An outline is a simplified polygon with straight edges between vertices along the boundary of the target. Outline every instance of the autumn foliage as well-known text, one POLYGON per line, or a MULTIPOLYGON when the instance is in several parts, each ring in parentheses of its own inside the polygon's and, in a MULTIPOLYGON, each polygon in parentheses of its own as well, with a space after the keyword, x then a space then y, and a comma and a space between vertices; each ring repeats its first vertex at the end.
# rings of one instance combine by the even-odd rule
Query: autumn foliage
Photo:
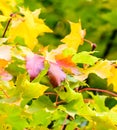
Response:
POLYGON ((95 51, 95 44, 85 38, 86 30, 82 29, 80 20, 76 23, 68 21, 70 28, 70 33, 60 40, 61 44, 56 47, 52 47, 51 42, 49 46, 45 46, 38 41, 38 36, 42 36, 46 33, 52 34, 54 31, 46 25, 44 21, 40 16, 40 9, 36 9, 35 11, 32 11, 27 8, 21 7, 16 7, 17 3, 13 0, 2 0, 0 3, 0 10, 2 13, 0 16, 0 32, 1 36, 0 41, 0 130, 70 130, 117 130, 117 99, 116 101, 117 93, 117 60, 111 61, 106 59, 102 59, 95 56, 95 53, 100 53, 95 51), (102 88, 91 86, 89 82, 89 77, 93 74, 96 76, 102 81, 106 81, 106 85, 102 88), (83 51, 79 52, 79 46, 83 45, 84 41, 91 45, 91 51, 83 51), (116 102, 111 107, 108 100, 116 102))

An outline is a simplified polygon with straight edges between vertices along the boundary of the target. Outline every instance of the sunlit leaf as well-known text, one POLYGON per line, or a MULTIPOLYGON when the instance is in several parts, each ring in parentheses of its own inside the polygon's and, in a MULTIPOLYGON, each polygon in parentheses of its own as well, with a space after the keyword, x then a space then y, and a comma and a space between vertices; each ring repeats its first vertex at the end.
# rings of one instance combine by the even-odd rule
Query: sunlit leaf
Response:
POLYGON ((42 125, 46 127, 51 123, 50 112, 45 112, 47 111, 43 109, 43 110, 37 112, 32 115, 33 119, 33 123, 32 121, 31 123, 36 126, 38 125, 42 125), (39 117, 40 117, 40 118, 39 119, 39 117))
POLYGON ((42 95, 43 95, 44 92, 48 87, 44 85, 40 84, 36 82, 37 83, 30 83, 30 82, 26 80, 23 85, 23 98, 29 98, 29 99, 33 98, 37 98, 42 95))
MULTIPOLYGON (((67 47, 65 44, 61 44, 63 45, 59 45, 56 49, 54 49, 49 52, 46 50, 45 49, 45 54, 43 55, 47 58, 45 59, 52 62, 56 62, 56 57, 57 55, 61 55, 63 52, 67 47)), ((46 47, 46 49, 47 49, 47 48, 46 47)))
POLYGON ((3 59, 0 59, 0 68, 4 68, 8 63, 9 62, 3 59))
POLYGON ((19 16, 15 16, 17 17, 13 19, 12 22, 9 32, 9 36, 8 38, 10 42, 15 40, 16 37, 19 36, 23 38, 24 38, 25 43, 29 48, 33 49, 37 43, 38 43, 37 38, 38 35, 42 35, 45 32, 53 32, 49 29, 50 28, 45 25, 43 20, 38 18, 38 13, 39 15, 40 11, 39 9, 34 11, 35 12, 32 12, 27 9, 28 10, 20 9, 22 14, 25 16, 23 17, 19 16))
POLYGON ((72 56, 75 52, 76 53, 73 48, 69 48, 64 44, 57 47, 57 48, 50 51, 51 52, 46 51, 45 57, 46 55, 46 60, 56 63, 63 69, 67 72, 77 74, 79 73, 76 65, 72 60, 72 56))
POLYGON ((69 48, 70 47, 71 47, 75 49, 76 51, 78 49, 79 45, 82 45, 83 43, 83 39, 85 35, 85 31, 83 29, 82 31, 81 24, 80 22, 76 23, 70 22, 71 31, 69 35, 68 33, 67 37, 66 35, 65 38, 61 40, 63 42, 67 44, 69 48))
POLYGON ((8 18, 7 16, 1 15, 0 16, 0 22, 6 21, 8 18))
POLYGON ((76 65, 72 60, 72 57, 70 56, 64 57, 64 55, 56 55, 58 56, 54 56, 56 57, 56 61, 60 67, 61 66, 66 72, 68 72, 78 75, 76 74, 80 74, 79 73, 78 69, 76 65))
POLYGON ((0 9, 3 13, 4 15, 9 16, 12 12, 12 8, 16 6, 16 1, 14 0, 1 0, 0 3, 0 9))
MULTIPOLYGON (((25 118, 21 116, 21 108, 20 108, 17 106, 13 104, 1 103, 0 104, 0 113, 2 116, 6 116, 6 120, 5 118, 4 123, 6 126, 12 126, 7 128, 11 128, 19 130, 24 129, 28 124, 25 119, 25 118)), ((1 125, 3 125, 2 123, 1 125)))
POLYGON ((105 102, 106 96, 93 95, 92 93, 89 93, 92 97, 94 100, 94 102, 90 105, 94 107, 92 108, 96 110, 96 112, 108 112, 110 110, 105 106, 105 102))
POLYGON ((116 91, 117 93, 117 68, 113 66, 112 67, 110 71, 111 73, 110 77, 108 77, 107 82, 108 80, 108 85, 112 84, 113 86, 114 91, 116 91))
POLYGON ((84 103, 83 98, 81 93, 77 93, 70 88, 70 86, 66 85, 65 84, 66 89, 66 93, 65 91, 57 91, 61 99, 62 99, 66 102, 68 103, 65 105, 64 104, 65 110, 65 111, 69 113, 70 115, 74 117, 75 113, 77 113, 77 114, 82 116, 89 120, 91 120, 91 116, 94 116, 95 115, 95 111, 92 111, 91 108, 90 108, 84 103))
POLYGON ((96 62, 100 59, 94 56, 90 55, 90 52, 86 52, 84 51, 79 53, 78 53, 74 55, 72 59, 74 63, 80 63, 92 65, 96 63, 96 62))
POLYGON ((44 96, 40 96, 37 100, 34 100, 30 106, 29 105, 28 112, 34 113, 45 109, 49 110, 48 111, 48 112, 54 110, 55 110, 55 106, 54 105, 48 96, 42 95, 44 96))
POLYGON ((111 63, 109 61, 105 60, 106 61, 99 61, 93 66, 86 69, 80 69, 81 71, 79 72, 83 73, 77 77, 79 77, 79 79, 83 80, 87 78, 90 73, 93 73, 100 77, 104 79, 105 78, 109 77, 111 74, 110 69, 111 71, 111 63))

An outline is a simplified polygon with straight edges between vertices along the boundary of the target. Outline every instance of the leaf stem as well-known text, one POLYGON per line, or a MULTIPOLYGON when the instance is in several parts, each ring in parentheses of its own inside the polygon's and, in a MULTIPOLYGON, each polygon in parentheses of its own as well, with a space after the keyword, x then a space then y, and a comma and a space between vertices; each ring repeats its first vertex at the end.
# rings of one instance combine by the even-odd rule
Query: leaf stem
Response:
POLYGON ((58 97, 59 97, 57 93, 56 98, 56 100, 55 103, 57 107, 58 97))
POLYGON ((66 116, 62 126, 61 130, 65 130, 66 126, 66 122, 69 117, 68 113, 67 116, 66 116))
POLYGON ((85 88, 78 90, 78 91, 82 93, 82 92, 87 91, 95 91, 102 92, 106 93, 115 97, 117 97, 117 94, 113 92, 111 92, 107 90, 100 89, 96 88, 85 88))
POLYGON ((92 51, 94 51, 97 46, 96 44, 91 42, 90 40, 84 39, 84 41, 90 44, 92 48, 92 51))
POLYGON ((0 89, 7 98, 9 98, 9 96, 1 87, 0 89))

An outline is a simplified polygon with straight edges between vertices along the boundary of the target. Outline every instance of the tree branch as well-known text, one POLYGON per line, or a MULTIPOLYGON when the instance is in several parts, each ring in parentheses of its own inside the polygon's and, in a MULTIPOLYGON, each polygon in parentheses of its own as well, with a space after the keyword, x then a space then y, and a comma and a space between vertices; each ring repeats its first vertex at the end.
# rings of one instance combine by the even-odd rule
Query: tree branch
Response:
POLYGON ((95 88, 85 88, 78 90, 78 91, 82 93, 82 92, 87 91, 96 91, 106 93, 115 97, 117 97, 117 94, 113 92, 106 90, 95 88))

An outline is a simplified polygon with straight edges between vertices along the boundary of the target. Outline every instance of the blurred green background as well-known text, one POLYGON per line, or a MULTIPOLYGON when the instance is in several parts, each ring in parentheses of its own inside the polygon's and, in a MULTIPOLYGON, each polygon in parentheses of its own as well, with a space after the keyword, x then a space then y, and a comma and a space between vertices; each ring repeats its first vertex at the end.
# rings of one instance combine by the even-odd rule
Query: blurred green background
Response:
MULTIPOLYGON (((47 34, 39 39, 42 43, 44 38, 44 45, 50 44, 54 45, 59 44, 61 44, 58 39, 60 39, 70 32, 69 25, 67 21, 78 22, 80 18, 82 24, 82 28, 87 30, 86 31, 86 36, 85 38, 97 44, 97 46, 96 51, 100 51, 95 55, 103 58, 112 59, 117 59, 117 8, 117 0, 24 0, 24 3, 25 7, 29 7, 32 11, 33 10, 37 8, 41 8, 42 10, 40 16, 41 17, 45 19, 46 24, 54 30, 54 35, 51 35, 47 34)), ((79 51, 84 50, 90 51, 90 46, 86 43, 83 44, 85 45, 81 46, 80 45, 79 51)))

